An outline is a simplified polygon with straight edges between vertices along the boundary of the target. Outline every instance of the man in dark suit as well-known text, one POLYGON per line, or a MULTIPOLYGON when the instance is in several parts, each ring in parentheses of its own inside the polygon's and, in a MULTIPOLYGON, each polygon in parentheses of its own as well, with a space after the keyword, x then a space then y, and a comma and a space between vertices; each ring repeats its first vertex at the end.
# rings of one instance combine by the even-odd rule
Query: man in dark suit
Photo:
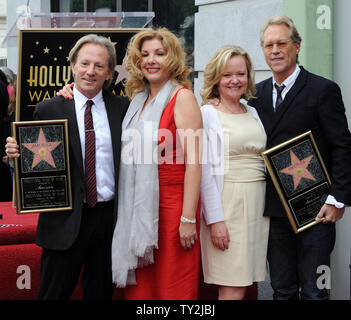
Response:
POLYGON ((311 129, 332 181, 330 193, 316 219, 324 218, 323 222, 295 235, 289 223, 284 209, 270 177, 267 177, 266 200, 264 215, 271 217, 268 250, 268 257, 271 281, 274 299, 328 299, 328 289, 318 284, 318 277, 322 276, 316 270, 321 266, 330 266, 330 254, 333 249, 335 241, 335 222, 342 218, 346 205, 351 205, 351 136, 349 131, 340 89, 336 83, 309 72, 297 64, 298 54, 300 49, 301 38, 291 19, 284 16, 270 18, 263 26, 261 32, 261 43, 266 61, 273 73, 273 77, 257 84, 257 99, 253 99, 248 103, 256 108, 264 125, 267 135, 267 149, 275 146, 311 129))
MULTIPOLYGON (((82 283, 84 299, 111 299, 113 291, 111 265, 111 245, 114 227, 117 216, 117 198, 118 174, 120 159, 121 123, 129 104, 127 99, 115 96, 103 88, 109 84, 116 62, 116 55, 114 45, 106 38, 91 34, 81 38, 71 50, 69 56, 75 83, 74 90, 74 100, 66 99, 60 96, 37 104, 33 120, 68 119, 69 143, 73 206, 73 211, 43 213, 39 216, 36 243, 43 248, 41 263, 41 280, 38 299, 70 299, 82 270, 82 283)), ((13 139, 8 138, 7 149, 8 154, 14 153, 16 149, 13 139)))

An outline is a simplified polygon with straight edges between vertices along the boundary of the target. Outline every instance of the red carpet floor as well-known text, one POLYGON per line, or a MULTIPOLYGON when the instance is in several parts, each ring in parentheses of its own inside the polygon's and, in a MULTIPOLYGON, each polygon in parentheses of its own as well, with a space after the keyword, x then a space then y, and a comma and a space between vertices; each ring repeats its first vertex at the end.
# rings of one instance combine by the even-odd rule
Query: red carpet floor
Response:
MULTIPOLYGON (((38 214, 25 214, 17 215, 15 210, 10 202, 0 202, 0 215, 2 215, 2 219, 0 219, 0 264, 1 268, 0 277, 0 300, 31 300, 36 299, 40 280, 40 266, 41 248, 35 244, 36 227, 38 219, 38 214)), ((217 286, 204 284, 200 274, 199 295, 199 300, 217 300, 217 286)), ((248 289, 246 300, 257 300, 257 285, 255 284, 248 289)), ((82 295, 81 287, 79 283, 71 299, 81 299, 82 295)), ((115 290, 114 299, 120 299, 123 295, 123 290, 115 290)))
POLYGON ((38 214, 33 214, 17 215, 10 202, 0 202, 0 215, 2 215, 2 219, 0 219, 0 259, 1 263, 0 284, 0 299, 4 300, 25 299, 35 299, 39 284, 39 271, 41 248, 35 245, 35 237, 38 214))

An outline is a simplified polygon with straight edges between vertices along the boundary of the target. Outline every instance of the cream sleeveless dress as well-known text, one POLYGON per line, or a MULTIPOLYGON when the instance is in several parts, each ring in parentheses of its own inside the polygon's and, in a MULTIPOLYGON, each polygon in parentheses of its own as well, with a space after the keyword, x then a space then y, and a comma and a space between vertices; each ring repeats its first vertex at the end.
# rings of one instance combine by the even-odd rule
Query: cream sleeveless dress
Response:
POLYGON ((201 218, 201 228, 202 265, 204 274, 204 282, 209 283, 228 286, 248 286, 255 282, 264 280, 266 275, 266 260, 269 226, 269 217, 263 217, 265 194, 265 174, 264 163, 260 154, 264 149, 266 144, 266 134, 249 112, 242 114, 228 114, 217 110, 225 134, 229 134, 229 151, 225 153, 225 161, 228 169, 224 175, 222 198, 222 203, 226 224, 230 237, 229 249, 223 251, 215 247, 212 243, 210 229, 201 218))

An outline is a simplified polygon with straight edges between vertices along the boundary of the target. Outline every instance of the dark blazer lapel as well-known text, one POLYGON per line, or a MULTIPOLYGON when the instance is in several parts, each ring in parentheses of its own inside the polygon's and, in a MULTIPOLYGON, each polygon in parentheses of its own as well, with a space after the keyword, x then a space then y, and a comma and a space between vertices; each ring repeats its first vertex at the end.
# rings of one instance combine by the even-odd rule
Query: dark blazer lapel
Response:
POLYGON ((77 121, 77 119, 75 109, 75 105, 74 100, 65 99, 64 102, 63 109, 64 117, 68 119, 69 138, 70 150, 72 150, 74 154, 75 160, 76 158, 79 165, 79 168, 81 168, 81 173, 84 174, 83 166, 82 151, 79 132, 77 121))
POLYGON ((272 78, 270 78, 266 80, 258 94, 261 94, 261 105, 258 105, 258 109, 257 110, 259 114, 261 120, 264 126, 267 135, 271 132, 272 128, 275 124, 274 120, 275 116, 275 115, 272 102, 272 93, 273 87, 272 82, 272 78))
POLYGON ((273 127, 271 132, 274 130, 281 121, 282 117, 286 114, 287 110, 292 107, 294 99, 296 96, 306 84, 307 78, 307 71, 302 67, 300 67, 301 69, 300 73, 293 86, 289 91, 285 97, 281 105, 280 105, 275 117, 276 121, 273 127))
POLYGON ((112 94, 110 95, 103 92, 103 96, 109 123, 111 133, 111 137, 114 159, 115 169, 118 170, 119 162, 120 149, 121 143, 121 107, 117 104, 115 99, 111 99, 113 98, 112 94))

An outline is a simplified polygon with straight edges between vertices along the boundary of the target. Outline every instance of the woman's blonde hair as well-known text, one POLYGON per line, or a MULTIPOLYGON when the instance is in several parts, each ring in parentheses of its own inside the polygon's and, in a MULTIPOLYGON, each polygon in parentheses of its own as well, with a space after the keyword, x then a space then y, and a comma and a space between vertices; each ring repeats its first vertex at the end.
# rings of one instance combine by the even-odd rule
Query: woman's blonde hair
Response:
POLYGON ((246 91, 242 96, 246 101, 254 97, 255 91, 254 69, 250 58, 248 54, 245 50, 238 46, 233 46, 227 45, 222 47, 217 51, 209 62, 206 66, 204 72, 204 84, 203 88, 200 93, 204 104, 208 103, 209 100, 214 99, 219 99, 220 97, 218 88, 218 84, 221 78, 230 59, 235 56, 242 56, 245 61, 248 73, 248 86, 246 91))
POLYGON ((185 65, 185 59, 186 55, 177 37, 166 28, 160 28, 156 29, 148 28, 139 32, 131 38, 128 45, 124 63, 129 74, 129 76, 125 84, 126 95, 131 99, 139 92, 143 91, 148 82, 144 77, 141 70, 141 62, 142 58, 141 53, 141 49, 144 41, 148 40, 159 39, 166 51, 166 58, 163 66, 168 69, 170 73, 170 79, 174 80, 178 83, 191 89, 191 83, 188 79, 191 69, 185 65))

